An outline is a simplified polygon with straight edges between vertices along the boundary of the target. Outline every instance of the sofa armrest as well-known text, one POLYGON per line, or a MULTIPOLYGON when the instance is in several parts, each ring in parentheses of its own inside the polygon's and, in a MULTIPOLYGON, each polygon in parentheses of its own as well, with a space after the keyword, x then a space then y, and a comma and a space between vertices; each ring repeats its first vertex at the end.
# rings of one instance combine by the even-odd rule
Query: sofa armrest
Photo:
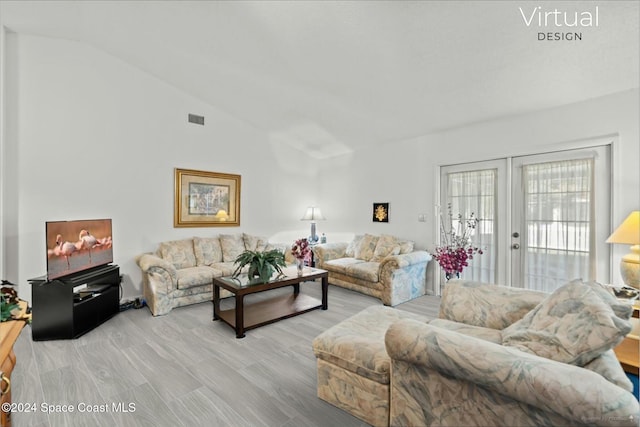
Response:
POLYGON ((143 295, 149 308, 154 316, 166 314, 170 311, 173 306, 171 299, 173 293, 177 288, 177 270, 172 264, 153 254, 142 254, 135 259, 142 272, 143 280, 143 295))
POLYGON ((175 281, 177 276, 177 271, 175 267, 171 264, 165 260, 153 254, 147 253, 148 254, 143 254, 137 257, 136 261, 138 265, 141 269, 144 274, 148 274, 153 271, 162 270, 171 277, 172 280, 175 281))
MULTIPOLYGON (((512 420, 516 420, 520 417, 548 417, 553 414, 581 425, 617 426, 626 425, 637 425, 639 418, 639 405, 633 394, 611 383, 601 376, 583 368, 554 361, 412 320, 396 321, 387 331, 385 338, 386 350, 392 360, 392 394, 397 392, 418 406, 425 406, 415 409, 437 417, 439 413, 443 417, 452 410, 465 411, 464 398, 478 399, 478 408, 486 402, 499 400, 510 406, 512 420), (444 389, 442 382, 447 382, 458 389, 460 401, 445 402, 438 394, 444 389), (443 410, 440 405, 450 405, 448 410, 443 410)), ((492 416, 489 410, 480 416, 492 416)), ((547 419, 545 424, 554 424, 547 419)))
POLYGON ((394 269, 403 268, 416 264, 425 264, 429 262, 432 258, 428 252, 424 251, 416 251, 405 254, 395 255, 386 257, 380 261, 380 265, 381 271, 385 268, 392 270, 394 269))
POLYGON ((415 251, 410 253, 386 257, 380 262, 379 271, 379 280, 382 286, 381 299, 384 305, 394 306, 426 294, 426 270, 428 262, 432 259, 431 255, 425 251, 415 251))
POLYGON ((334 242, 330 243, 319 244, 312 247, 312 251, 313 249, 315 263, 317 267, 322 268, 323 264, 328 261, 333 259, 337 259, 346 257, 346 250, 349 244, 345 242, 334 242))

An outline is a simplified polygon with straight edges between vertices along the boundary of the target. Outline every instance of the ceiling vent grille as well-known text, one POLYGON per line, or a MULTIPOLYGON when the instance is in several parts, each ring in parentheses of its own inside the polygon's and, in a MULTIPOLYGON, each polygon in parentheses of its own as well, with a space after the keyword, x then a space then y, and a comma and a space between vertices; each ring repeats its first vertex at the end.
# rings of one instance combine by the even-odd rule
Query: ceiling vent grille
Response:
POLYGON ((202 125, 204 125, 204 116, 200 116, 193 114, 188 114, 188 121, 191 123, 202 125))

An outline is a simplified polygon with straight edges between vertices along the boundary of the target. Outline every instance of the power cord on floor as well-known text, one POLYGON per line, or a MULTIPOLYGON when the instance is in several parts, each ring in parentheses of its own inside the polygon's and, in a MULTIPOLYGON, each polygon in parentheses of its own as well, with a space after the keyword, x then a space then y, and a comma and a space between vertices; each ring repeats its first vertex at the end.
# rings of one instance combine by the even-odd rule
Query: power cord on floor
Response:
POLYGON ((146 301, 143 299, 139 298, 135 298, 135 300, 125 302, 120 304, 120 312, 125 311, 132 308, 138 309, 142 308, 146 306, 146 301))

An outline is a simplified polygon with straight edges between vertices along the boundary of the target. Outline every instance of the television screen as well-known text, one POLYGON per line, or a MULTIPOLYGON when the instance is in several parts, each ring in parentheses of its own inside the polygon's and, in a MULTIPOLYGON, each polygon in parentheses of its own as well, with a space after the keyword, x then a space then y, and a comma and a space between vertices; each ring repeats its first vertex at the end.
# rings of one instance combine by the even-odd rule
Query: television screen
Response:
POLYGON ((50 280, 113 262, 112 237, 112 224, 111 219, 96 219, 94 220, 57 221, 46 222, 45 228, 47 251, 47 279, 50 280))

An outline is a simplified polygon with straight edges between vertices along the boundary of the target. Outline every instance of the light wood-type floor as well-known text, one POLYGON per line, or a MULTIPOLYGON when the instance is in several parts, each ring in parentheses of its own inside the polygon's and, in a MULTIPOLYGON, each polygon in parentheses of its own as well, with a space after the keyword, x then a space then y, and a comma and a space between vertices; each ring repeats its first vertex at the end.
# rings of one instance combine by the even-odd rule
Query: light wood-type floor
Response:
MULTIPOLYGON (((212 304, 208 302, 175 309, 165 316, 153 317, 147 308, 126 310, 77 340, 32 342, 30 326, 26 326, 15 346, 17 364, 12 376, 13 402, 22 406, 22 412, 12 413, 13 427, 40 426, 168 426, 280 426, 284 427, 319 426, 364 426, 363 422, 316 397, 316 362, 311 345, 313 338, 331 326, 369 306, 382 304, 377 299, 330 285, 328 311, 317 310, 249 331, 244 339, 236 339, 234 331, 227 325, 212 319, 212 304)), ((423 296, 395 308, 437 317, 439 297, 423 296)), ((320 297, 320 281, 301 284, 301 292, 320 297)), ((263 299, 279 292, 292 292, 290 287, 251 296, 263 299)))

